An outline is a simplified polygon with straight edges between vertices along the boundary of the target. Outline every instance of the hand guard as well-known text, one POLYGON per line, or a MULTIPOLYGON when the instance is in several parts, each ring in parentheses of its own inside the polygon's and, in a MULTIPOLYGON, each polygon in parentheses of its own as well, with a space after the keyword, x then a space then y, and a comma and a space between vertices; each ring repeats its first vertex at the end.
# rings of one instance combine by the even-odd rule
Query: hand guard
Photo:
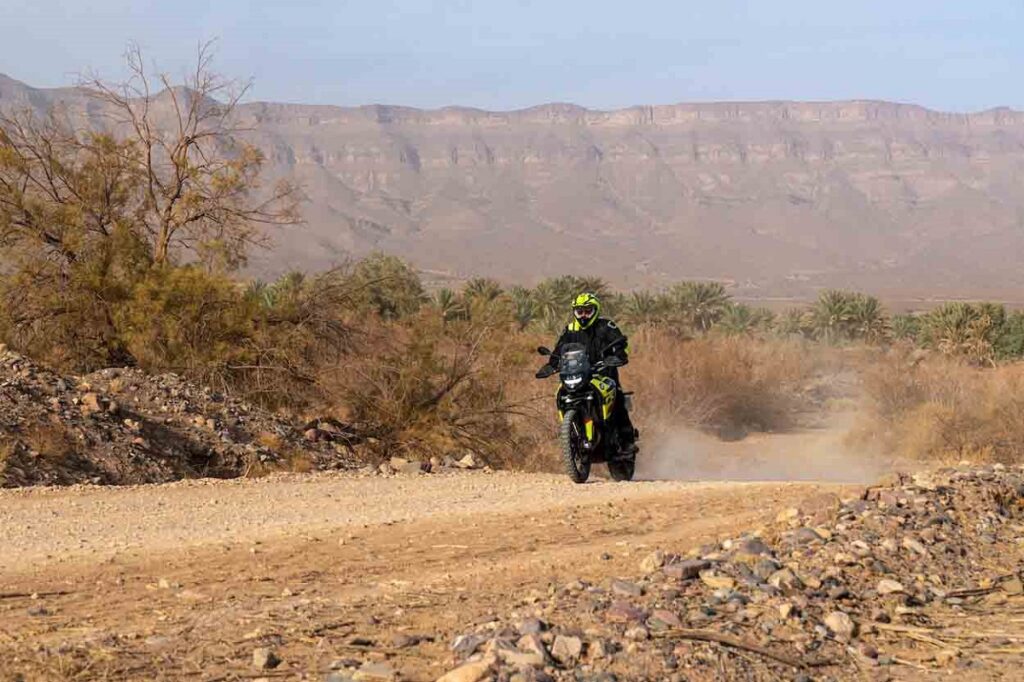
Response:
POLYGON ((535 378, 540 379, 544 379, 549 377, 556 373, 557 369, 549 364, 545 364, 535 373, 535 378))

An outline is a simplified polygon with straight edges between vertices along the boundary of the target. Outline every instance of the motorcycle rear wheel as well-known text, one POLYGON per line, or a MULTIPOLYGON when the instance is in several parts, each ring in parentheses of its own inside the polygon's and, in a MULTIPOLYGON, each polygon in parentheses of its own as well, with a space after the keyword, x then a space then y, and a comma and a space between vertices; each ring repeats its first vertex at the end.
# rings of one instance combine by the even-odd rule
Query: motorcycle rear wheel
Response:
POLYGON ((564 415, 560 430, 560 438, 562 449, 562 457, 564 470, 573 482, 580 484, 585 483, 589 477, 591 466, 589 455, 583 449, 578 413, 574 410, 567 410, 564 415))
POLYGON ((628 459, 609 461, 607 465, 611 478, 616 481, 632 481, 635 471, 635 456, 628 459))

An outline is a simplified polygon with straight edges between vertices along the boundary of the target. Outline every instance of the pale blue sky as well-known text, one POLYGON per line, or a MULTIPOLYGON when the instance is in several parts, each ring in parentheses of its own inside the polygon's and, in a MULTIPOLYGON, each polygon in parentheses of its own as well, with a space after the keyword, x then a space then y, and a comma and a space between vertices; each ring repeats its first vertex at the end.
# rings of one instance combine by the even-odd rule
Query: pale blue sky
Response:
POLYGON ((76 73, 91 67, 110 77, 120 76, 120 54, 131 39, 166 70, 180 70, 200 40, 219 38, 218 69, 228 75, 255 79, 255 99, 334 104, 392 103, 428 107, 456 104, 503 110, 559 100, 599 108, 680 101, 873 98, 912 102, 938 109, 964 111, 1003 105, 1024 109, 1024 0, 765 0, 761 1, 579 0, 294 0, 274 3, 239 0, 0 0, 0 72, 38 86, 70 85, 76 73))

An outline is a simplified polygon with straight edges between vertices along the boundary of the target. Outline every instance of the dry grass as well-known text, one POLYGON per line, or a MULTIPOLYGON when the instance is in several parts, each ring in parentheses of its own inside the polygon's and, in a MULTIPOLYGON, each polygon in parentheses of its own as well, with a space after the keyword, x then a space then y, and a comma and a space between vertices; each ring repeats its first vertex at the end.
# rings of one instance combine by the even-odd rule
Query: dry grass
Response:
POLYGON ((868 444, 901 458, 946 462, 966 459, 986 461, 1019 462, 1024 456, 1024 363, 982 369, 945 357, 932 356, 924 359, 904 352, 890 352, 864 371, 864 385, 867 401, 864 420, 850 437, 859 444, 868 444))

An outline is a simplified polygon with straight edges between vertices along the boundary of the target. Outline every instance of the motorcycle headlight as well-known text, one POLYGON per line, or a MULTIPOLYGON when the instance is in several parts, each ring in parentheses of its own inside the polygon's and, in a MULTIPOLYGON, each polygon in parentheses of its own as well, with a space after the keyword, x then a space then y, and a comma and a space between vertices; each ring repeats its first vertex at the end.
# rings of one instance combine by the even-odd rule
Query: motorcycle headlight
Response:
POLYGON ((583 379, 583 375, 571 375, 563 378, 563 382, 567 388, 572 389, 576 388, 582 383, 583 379))

